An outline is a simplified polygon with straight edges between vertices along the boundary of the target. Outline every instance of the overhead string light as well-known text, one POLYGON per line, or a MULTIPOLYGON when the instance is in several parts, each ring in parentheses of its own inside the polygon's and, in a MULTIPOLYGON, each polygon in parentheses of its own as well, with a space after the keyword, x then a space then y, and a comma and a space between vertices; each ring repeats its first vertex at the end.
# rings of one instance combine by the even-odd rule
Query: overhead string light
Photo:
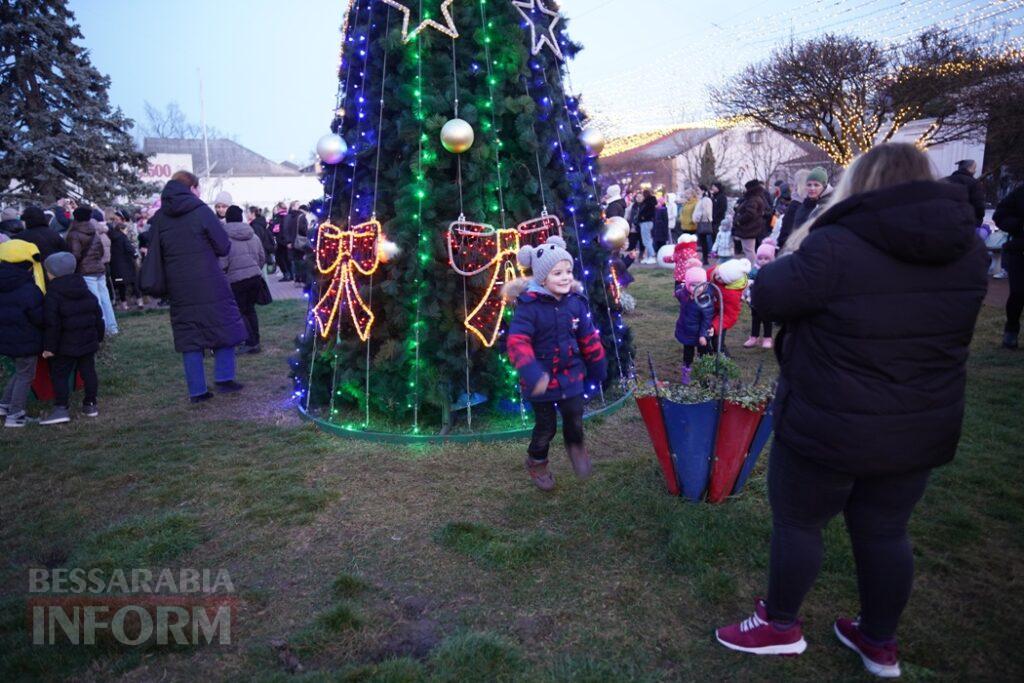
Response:
MULTIPOLYGON (((340 77, 343 69, 346 75, 340 79, 336 95, 331 127, 333 131, 340 135, 343 129, 346 102, 349 96, 348 89, 352 67, 352 59, 345 63, 345 44, 354 41, 354 37, 348 32, 350 13, 358 0, 347 0, 342 21, 338 68, 336 73, 340 77)), ((307 297, 306 323, 303 335, 311 344, 311 352, 309 358, 309 370, 306 386, 302 388, 300 380, 296 378, 296 397, 301 401, 305 397, 305 410, 310 411, 311 389, 316 364, 318 357, 317 347, 320 337, 317 333, 316 303, 320 296, 319 282, 315 278, 307 297)), ((318 214, 318 219, 329 221, 332 214, 339 170, 343 164, 335 164, 330 166, 329 182, 326 175, 321 181, 324 191, 321 202, 322 215, 318 214)), ((329 410, 333 410, 334 392, 334 384, 332 383, 329 410)), ((362 5, 356 8, 356 26, 358 26, 362 5)), ((318 229, 318 240, 313 249, 318 251, 320 231, 318 229)))
MULTIPOLYGON (((609 293, 609 288, 613 289, 613 296, 616 302, 619 302, 617 276, 610 255, 602 266, 602 291, 604 295, 609 327, 615 351, 620 380, 627 379, 623 369, 620 347, 621 342, 619 335, 624 327, 621 311, 615 310, 613 315, 613 308, 609 293), (603 271, 606 265, 608 270, 607 274, 603 271), (607 284, 610 279, 611 287, 607 284)), ((579 109, 579 101, 576 97, 568 63, 559 71, 560 83, 559 93, 561 93, 563 109, 570 120, 576 122, 572 132, 578 136, 585 128, 579 109), (566 94, 565 82, 562 77, 568 78, 572 101, 571 107, 566 94)), ((584 162, 592 193, 590 197, 591 201, 600 202, 599 192, 594 170, 595 158, 586 158, 584 162)), ((630 369, 636 364, 631 356, 629 365, 630 369)))

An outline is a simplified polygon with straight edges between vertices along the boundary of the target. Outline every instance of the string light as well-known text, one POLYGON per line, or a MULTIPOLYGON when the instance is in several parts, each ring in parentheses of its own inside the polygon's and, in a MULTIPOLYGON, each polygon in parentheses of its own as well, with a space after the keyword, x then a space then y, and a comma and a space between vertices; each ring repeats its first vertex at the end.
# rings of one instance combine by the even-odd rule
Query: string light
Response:
POLYGON ((369 337, 375 318, 373 313, 360 296, 357 274, 372 276, 377 270, 381 262, 378 249, 382 225, 375 219, 346 230, 329 223, 322 224, 319 230, 316 257, 318 273, 331 279, 326 291, 314 307, 314 313, 321 336, 326 338, 333 329, 334 321, 339 308, 349 311, 354 326, 361 341, 365 342, 369 337))

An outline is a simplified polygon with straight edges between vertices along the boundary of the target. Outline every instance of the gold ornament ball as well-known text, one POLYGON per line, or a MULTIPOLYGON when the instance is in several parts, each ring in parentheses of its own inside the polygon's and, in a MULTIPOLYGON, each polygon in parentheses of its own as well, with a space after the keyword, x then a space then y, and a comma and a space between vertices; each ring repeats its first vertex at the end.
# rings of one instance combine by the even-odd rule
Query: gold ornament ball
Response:
POLYGON ((587 127, 580 135, 580 141, 584 146, 589 157, 598 157, 602 152, 606 143, 605 135, 599 130, 592 127, 587 127))
POLYGON ((389 240, 385 239, 378 242, 378 255, 382 263, 389 263, 400 255, 401 249, 397 244, 389 240))
POLYGON ((442 144, 447 151, 454 154, 462 154, 469 150, 472 146, 475 139, 475 135, 472 126, 464 120, 457 118, 448 121, 443 127, 441 131, 441 138, 442 144))
POLYGON ((601 236, 601 241, 604 246, 611 250, 620 249, 628 243, 630 225, 623 217, 613 217, 606 220, 604 226, 604 230, 601 236))

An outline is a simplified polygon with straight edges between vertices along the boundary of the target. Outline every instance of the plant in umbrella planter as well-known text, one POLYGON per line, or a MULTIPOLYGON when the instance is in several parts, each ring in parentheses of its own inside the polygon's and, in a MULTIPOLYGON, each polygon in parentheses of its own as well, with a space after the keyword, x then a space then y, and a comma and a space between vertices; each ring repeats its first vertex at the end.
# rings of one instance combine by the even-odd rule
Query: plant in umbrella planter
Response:
POLYGON ((742 489, 771 433, 771 417, 767 414, 773 392, 770 384, 760 382, 760 371, 753 383, 747 384, 740 379, 739 367, 724 355, 703 356, 694 363, 691 384, 686 386, 658 382, 652 364, 650 384, 636 387, 636 399, 662 469, 669 492, 696 502, 703 500, 718 504, 742 489))

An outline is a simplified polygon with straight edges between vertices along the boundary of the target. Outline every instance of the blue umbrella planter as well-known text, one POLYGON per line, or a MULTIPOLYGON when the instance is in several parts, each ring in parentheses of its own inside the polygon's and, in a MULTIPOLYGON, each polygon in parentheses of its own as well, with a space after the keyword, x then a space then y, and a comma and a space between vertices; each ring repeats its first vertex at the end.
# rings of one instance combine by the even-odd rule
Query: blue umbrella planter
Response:
POLYGON ((638 384, 634 395, 650 436, 669 492, 695 502, 721 503, 742 490, 772 432, 771 400, 774 394, 774 382, 762 382, 760 367, 752 383, 742 382, 740 367, 721 353, 700 357, 694 364, 689 386, 659 381, 650 358, 651 381, 646 384, 638 384))

